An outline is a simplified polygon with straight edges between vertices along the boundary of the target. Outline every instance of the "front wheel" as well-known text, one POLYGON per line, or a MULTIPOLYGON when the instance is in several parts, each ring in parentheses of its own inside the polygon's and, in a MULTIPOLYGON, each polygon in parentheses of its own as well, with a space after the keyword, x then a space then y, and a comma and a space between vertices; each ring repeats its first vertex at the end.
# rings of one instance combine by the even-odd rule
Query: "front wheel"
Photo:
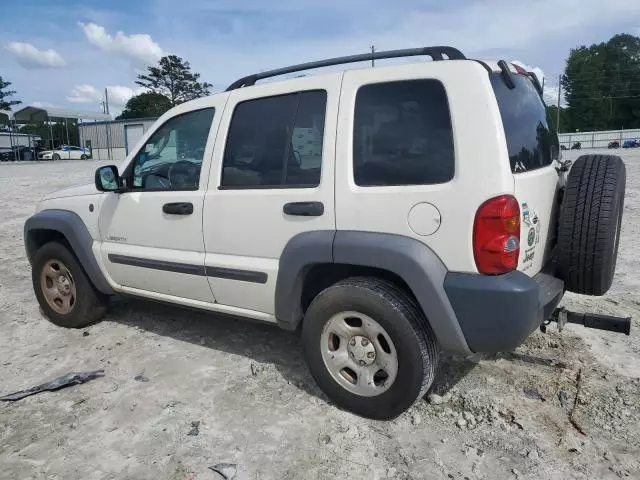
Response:
POLYGON ((424 395, 433 381, 439 357, 439 346, 425 317, 413 298, 394 284, 375 278, 357 277, 343 280, 327 288, 316 297, 308 308, 303 321, 302 340, 305 358, 314 378, 325 394, 339 406, 362 416, 374 419, 389 419, 398 416, 424 395))
POLYGON ((61 158, 59 154, 53 154, 52 159, 54 161, 60 160, 61 158))
POLYGON ((86 160, 88 158, 86 154, 82 154, 80 158, 82 159, 80 160, 86 160))
POLYGON ((38 301, 46 317, 53 323, 59 326, 74 328, 81 328, 97 321, 104 315, 109 298, 96 290, 75 257, 66 246, 58 242, 50 242, 39 248, 34 255, 32 266, 32 283, 38 301))

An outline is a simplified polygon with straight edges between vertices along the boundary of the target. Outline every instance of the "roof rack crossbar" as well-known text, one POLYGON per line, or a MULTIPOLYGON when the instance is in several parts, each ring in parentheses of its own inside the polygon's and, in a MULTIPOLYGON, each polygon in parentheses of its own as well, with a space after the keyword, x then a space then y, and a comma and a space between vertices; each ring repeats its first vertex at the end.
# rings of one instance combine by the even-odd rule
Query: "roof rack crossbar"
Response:
POLYGON ((323 60, 305 63, 281 68, 258 73, 241 78, 231 84, 226 90, 227 91, 253 85, 259 80, 276 76, 307 70, 342 64, 393 58, 415 56, 429 56, 435 61, 445 60, 444 55, 450 60, 462 60, 466 59, 465 55, 457 49, 449 46, 435 46, 418 48, 384 51, 332 58, 323 60))

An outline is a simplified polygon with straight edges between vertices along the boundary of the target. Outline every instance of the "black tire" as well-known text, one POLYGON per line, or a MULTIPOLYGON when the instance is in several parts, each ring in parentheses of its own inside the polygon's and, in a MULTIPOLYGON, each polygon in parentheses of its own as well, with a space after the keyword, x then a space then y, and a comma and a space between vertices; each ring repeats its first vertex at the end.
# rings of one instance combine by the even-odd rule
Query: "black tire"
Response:
POLYGON ((439 345, 425 317, 413 298, 394 284, 380 279, 367 277, 353 277, 341 281, 324 290, 313 300, 304 317, 302 331, 302 342, 305 359, 316 382, 328 397, 340 407, 367 418, 378 419, 393 419, 410 407, 427 392, 434 379, 439 357, 439 345), (395 346, 398 359, 398 372, 395 380, 389 389, 378 395, 369 397, 355 394, 348 391, 333 378, 327 368, 322 357, 320 340, 325 325, 333 315, 347 311, 357 311, 369 316, 385 329, 395 346))
POLYGON ((60 154, 53 154, 52 159, 53 161, 57 161, 61 159, 62 158, 58 155, 60 154))
POLYGON ((607 155, 583 155, 576 160, 569 173, 560 214, 558 234, 558 272, 568 290, 575 293, 597 296, 604 295, 611 286, 615 270, 624 204, 626 173, 625 166, 620 157, 607 155))
POLYGON ((82 154, 80 158, 82 159, 80 160, 87 160, 87 158, 88 158, 86 154, 82 154))
POLYGON ((32 262, 32 283, 36 297, 45 316, 53 323, 59 326, 70 328, 81 328, 98 321, 104 315, 110 298, 96 290, 77 260, 75 256, 66 245, 58 242, 50 242, 37 249, 32 262), (72 275, 76 291, 75 302, 69 314, 61 314, 55 311, 49 304, 42 290, 41 273, 49 260, 57 260, 63 263, 72 275))

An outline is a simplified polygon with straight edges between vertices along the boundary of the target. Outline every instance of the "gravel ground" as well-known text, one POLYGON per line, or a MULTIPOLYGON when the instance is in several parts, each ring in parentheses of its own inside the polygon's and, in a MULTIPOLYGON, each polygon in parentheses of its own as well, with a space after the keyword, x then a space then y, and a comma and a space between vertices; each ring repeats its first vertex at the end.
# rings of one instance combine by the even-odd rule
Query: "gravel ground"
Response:
POLYGON ((221 462, 237 464, 237 479, 319 479, 332 478, 451 479, 640 478, 640 263, 635 245, 640 237, 640 151, 622 152, 627 163, 627 195, 616 278, 609 294, 601 299, 566 295, 565 306, 635 317, 630 337, 569 325, 561 335, 553 325, 547 335, 536 332, 516 351, 498 355, 447 359, 430 395, 401 417, 388 423, 365 420, 332 406, 314 384, 302 361, 297 338, 276 328, 132 299, 117 299, 104 321, 81 331, 58 328, 41 318, 32 289, 22 238, 23 223, 42 194, 71 184, 90 181, 98 161, 75 162, 0 164, 0 393, 10 393, 72 371, 105 369, 105 376, 82 385, 34 396, 14 403, 0 403, 0 479, 219 479, 208 467, 221 462))

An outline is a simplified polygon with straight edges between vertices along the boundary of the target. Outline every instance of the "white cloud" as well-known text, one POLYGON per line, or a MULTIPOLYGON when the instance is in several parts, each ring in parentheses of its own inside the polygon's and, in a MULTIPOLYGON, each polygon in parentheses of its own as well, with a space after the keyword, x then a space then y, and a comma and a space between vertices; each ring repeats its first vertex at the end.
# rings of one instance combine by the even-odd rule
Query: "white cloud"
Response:
POLYGON ((36 102, 31 102, 30 105, 31 105, 38 108, 54 108, 58 106, 48 102, 43 102, 35 101, 36 102))
MULTIPOLYGON (((104 99, 104 90, 95 87, 87 84, 73 86, 73 88, 67 97, 67 101, 74 103, 101 103, 104 99)), ((131 97, 147 90, 143 88, 132 88, 120 85, 111 85, 106 87, 108 92, 110 107, 117 108, 123 107, 131 97)))
POLYGON ((120 106, 124 106, 129 99, 134 96, 146 91, 146 89, 142 87, 134 88, 133 89, 125 86, 117 85, 107 86, 109 97, 109 101, 110 105, 120 106))
POLYGON ((43 68, 60 68, 65 66, 66 62, 59 53, 52 49, 46 50, 39 50, 31 44, 23 42, 10 42, 6 47, 7 50, 14 54, 18 63, 24 67, 32 69, 43 68))
POLYGON ((105 28, 94 23, 90 23, 86 24, 79 22, 88 41, 95 46, 103 50, 126 58, 132 62, 135 66, 144 66, 155 63, 162 57, 164 53, 161 47, 147 34, 138 34, 126 35, 120 30, 113 36, 108 33, 105 28))
MULTIPOLYGON (((547 105, 557 105, 558 99, 558 94, 559 86, 557 77, 552 78, 546 77, 543 70, 539 67, 532 67, 520 61, 516 60, 511 62, 520 66, 526 70, 535 73, 542 85, 544 90, 544 100, 547 105)), ((567 106, 563 95, 560 100, 562 106, 567 106)))
POLYGON ((75 85, 67 97, 67 101, 74 103, 99 103, 102 99, 102 93, 92 86, 87 84, 75 85))

